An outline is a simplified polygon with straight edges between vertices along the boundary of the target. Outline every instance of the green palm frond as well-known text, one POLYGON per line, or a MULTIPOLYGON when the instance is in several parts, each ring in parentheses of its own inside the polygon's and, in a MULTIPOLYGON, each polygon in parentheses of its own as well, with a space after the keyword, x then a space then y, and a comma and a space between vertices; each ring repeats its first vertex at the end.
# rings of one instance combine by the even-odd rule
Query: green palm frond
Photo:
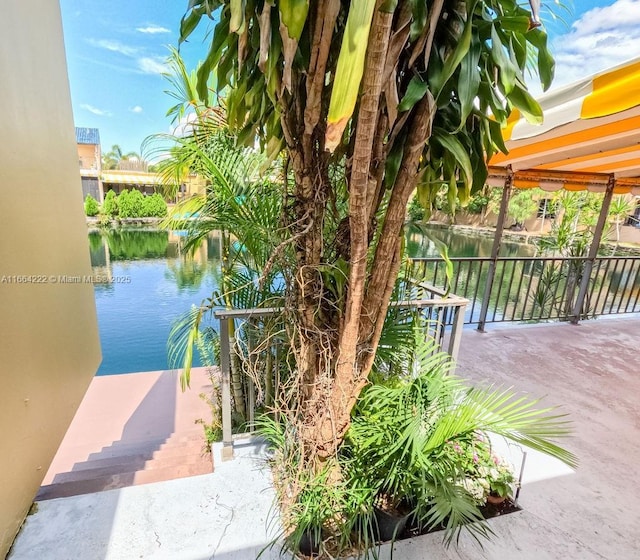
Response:
POLYGON ((459 538, 462 528, 466 528, 477 541, 480 537, 487 538, 494 534, 490 527, 483 519, 477 507, 462 487, 451 483, 446 479, 440 479, 432 496, 431 502, 428 507, 418 514, 419 524, 423 524, 432 529, 441 527, 445 529, 445 544, 450 545, 454 538, 459 538))
POLYGON ((169 368, 176 369, 182 368, 180 379, 182 391, 190 385, 190 374, 193 358, 193 350, 200 335, 199 328, 204 314, 211 310, 203 306, 200 307, 192 306, 192 308, 174 321, 169 336, 167 344, 169 368))

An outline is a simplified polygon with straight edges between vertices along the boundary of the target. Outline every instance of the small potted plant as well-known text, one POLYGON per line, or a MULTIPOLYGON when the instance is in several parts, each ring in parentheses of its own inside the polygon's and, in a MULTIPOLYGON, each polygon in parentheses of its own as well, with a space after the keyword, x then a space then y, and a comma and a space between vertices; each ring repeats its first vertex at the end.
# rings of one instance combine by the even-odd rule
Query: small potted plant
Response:
POLYGON ((448 442, 446 453, 449 460, 457 466, 460 477, 458 483, 473 499, 476 504, 483 505, 487 502, 494 505, 504 502, 509 496, 516 481, 512 464, 505 459, 496 454, 487 435, 478 431, 468 437, 455 439, 448 442))
POLYGON ((487 497, 487 502, 495 505, 504 502, 511 493, 516 480, 512 464, 497 455, 492 453, 491 459, 494 464, 484 468, 486 471, 486 477, 490 486, 490 491, 487 497))

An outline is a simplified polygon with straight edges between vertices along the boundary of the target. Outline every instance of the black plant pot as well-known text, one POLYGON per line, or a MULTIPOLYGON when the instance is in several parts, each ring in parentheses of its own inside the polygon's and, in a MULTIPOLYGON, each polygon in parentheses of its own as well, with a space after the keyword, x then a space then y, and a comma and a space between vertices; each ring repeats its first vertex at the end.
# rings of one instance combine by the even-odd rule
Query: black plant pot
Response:
POLYGON ((391 513, 374 506, 374 511, 377 527, 378 536, 381 541, 388 541, 395 540, 403 531, 411 514, 403 514, 398 512, 391 513))
POLYGON ((322 540, 322 534, 315 531, 308 530, 303 532, 298 546, 299 552, 307 556, 317 555, 319 551, 322 540))

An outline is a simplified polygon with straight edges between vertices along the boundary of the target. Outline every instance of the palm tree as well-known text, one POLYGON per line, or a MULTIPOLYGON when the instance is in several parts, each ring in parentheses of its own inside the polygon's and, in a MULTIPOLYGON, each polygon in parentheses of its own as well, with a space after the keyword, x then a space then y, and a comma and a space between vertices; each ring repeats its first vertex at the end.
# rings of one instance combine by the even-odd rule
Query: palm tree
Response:
POLYGON ((341 452, 351 483, 385 494, 397 503, 402 498, 408 500, 421 523, 432 528, 445 522, 449 541, 462 526, 487 537, 488 527, 483 524, 469 524, 482 519, 477 505, 461 484, 467 473, 460 470, 456 455, 448 456, 445 449, 458 443, 463 444, 481 435, 482 441, 490 432, 557 458, 575 469, 578 461, 574 455, 558 446, 554 441, 570 434, 568 420, 552 408, 538 409, 535 401, 501 388, 471 388, 451 374, 452 363, 448 355, 438 352, 434 342, 424 338, 422 330, 416 328, 410 337, 411 343, 401 355, 407 362, 400 379, 379 381, 366 388, 354 411, 353 420, 341 452))
MULTIPOLYGON (((282 268, 268 264, 275 248, 281 241, 278 225, 281 211, 281 197, 270 181, 262 178, 264 158, 249 150, 236 147, 229 136, 220 108, 208 108, 194 96, 195 72, 188 72, 178 52, 173 50, 168 64, 174 71, 166 76, 172 85, 171 96, 179 102, 168 111, 176 122, 190 114, 190 127, 175 134, 159 134, 146 139, 142 146, 151 154, 167 156, 158 162, 157 167, 167 187, 166 195, 172 195, 189 174, 197 174, 208 182, 206 194, 181 201, 170 212, 163 226, 186 231, 184 250, 193 250, 214 231, 219 232, 222 247, 219 290, 174 323, 168 344, 171 362, 182 367, 182 385, 188 386, 194 346, 201 347, 203 332, 210 332, 211 315, 214 310, 222 308, 249 308, 276 303, 281 290, 274 287, 273 279, 282 268)), ((245 419, 244 371, 248 365, 243 360, 242 348, 238 347, 231 358, 232 388, 236 415, 240 421, 245 419)), ((235 339, 246 338, 249 328, 237 328, 233 321, 230 325, 230 334, 235 339)))
POLYGON ((137 152, 133 151, 124 154, 120 146, 116 144, 112 146, 111 150, 103 154, 102 168, 106 170, 110 170, 117 169, 120 163, 119 162, 133 160, 142 161, 141 157, 137 152))
POLYGON ((609 219, 615 224, 616 238, 616 247, 619 243, 620 239, 620 227, 632 212, 634 208, 633 202, 622 195, 620 195, 613 198, 609 210, 609 219))
POLYGON ((476 483, 487 485, 492 473, 468 466, 478 461, 475 456, 465 458, 464 449, 486 453, 492 469, 495 465, 490 436, 501 436, 556 458, 575 469, 578 461, 574 455, 558 446, 556 441, 568 435, 570 426, 565 417, 553 408, 540 409, 537 402, 502 388, 471 388, 450 372, 453 365, 449 356, 440 352, 433 340, 424 337, 424 323, 418 318, 390 350, 403 371, 398 375, 385 367, 374 367, 374 380, 363 392, 352 414, 352 422, 338 455, 340 482, 332 485, 328 468, 316 476, 294 477, 303 461, 301 448, 292 439, 293 430, 266 418, 262 420, 263 431, 272 445, 277 462, 276 489, 290 501, 291 479, 299 486, 297 500, 284 517, 286 542, 292 550, 298 550, 305 535, 319 536, 335 558, 343 551, 377 541, 377 524, 373 505, 382 501, 392 513, 398 505, 397 515, 411 514, 419 528, 446 528, 445 539, 448 543, 465 527, 477 538, 491 536, 491 529, 484 523, 479 507, 483 502, 468 489, 476 483))

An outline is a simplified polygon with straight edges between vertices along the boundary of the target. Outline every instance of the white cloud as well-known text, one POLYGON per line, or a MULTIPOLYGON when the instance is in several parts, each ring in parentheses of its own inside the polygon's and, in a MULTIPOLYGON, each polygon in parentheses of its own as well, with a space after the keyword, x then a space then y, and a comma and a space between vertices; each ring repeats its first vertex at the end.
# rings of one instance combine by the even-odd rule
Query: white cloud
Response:
POLYGON ((170 30, 164 27, 159 26, 152 24, 144 27, 135 28, 139 32, 149 34, 170 33, 170 30))
POLYGON ((173 127, 169 129, 169 133, 173 135, 178 137, 182 137, 187 136, 193 133, 193 125, 197 119, 197 115, 193 112, 189 112, 182 116, 177 123, 173 127))
POLYGON ((143 112, 143 108, 141 106, 137 105, 130 109, 131 112, 136 113, 138 114, 143 112))
POLYGON ((142 57, 137 60, 138 67, 143 73, 150 74, 161 74, 167 71, 164 59, 160 57, 142 57))
POLYGON ((607 6, 593 9, 585 13, 573 23, 569 32, 556 38, 550 48, 556 59, 556 68, 554 86, 565 84, 615 66, 640 55, 640 0, 618 0, 607 6))
POLYGON ((99 40, 89 39, 89 43, 95 46, 108 50, 112 52, 117 52, 126 56, 130 57, 135 55, 139 49, 125 45, 116 41, 106 40, 99 40))
POLYGON ((93 105, 87 104, 81 104, 81 107, 86 110, 96 115, 101 116, 111 116, 111 113, 105 110, 100 109, 92 106, 93 105))

